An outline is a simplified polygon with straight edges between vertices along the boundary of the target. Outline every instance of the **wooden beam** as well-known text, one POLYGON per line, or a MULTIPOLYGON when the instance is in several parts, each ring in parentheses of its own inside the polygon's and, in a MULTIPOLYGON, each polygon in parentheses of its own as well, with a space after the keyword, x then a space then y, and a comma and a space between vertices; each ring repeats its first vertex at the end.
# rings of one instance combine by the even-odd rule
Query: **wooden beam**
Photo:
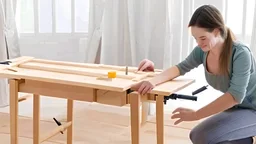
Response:
POLYGON ((54 97, 70 99, 84 101, 93 102, 94 98, 93 99, 94 89, 90 88, 83 87, 77 86, 73 86, 62 84, 53 83, 37 81, 30 80, 26 80, 25 83, 20 84, 19 89, 20 92, 31 93, 47 96, 54 97))
POLYGON ((56 135, 61 131, 65 131, 68 127, 72 125, 72 122, 68 122, 64 124, 60 126, 59 126, 44 136, 40 141, 40 143, 41 143, 47 140, 56 135))

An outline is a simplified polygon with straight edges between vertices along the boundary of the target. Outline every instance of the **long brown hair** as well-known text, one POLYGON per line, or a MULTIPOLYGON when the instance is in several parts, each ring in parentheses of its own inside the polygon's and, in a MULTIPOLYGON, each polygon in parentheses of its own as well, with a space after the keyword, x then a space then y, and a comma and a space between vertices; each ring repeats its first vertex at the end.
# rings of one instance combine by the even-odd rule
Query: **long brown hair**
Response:
POLYGON ((220 55, 219 62, 220 69, 220 73, 225 75, 229 75, 229 65, 232 47, 234 40, 235 42, 235 37, 233 33, 229 28, 225 26, 223 18, 219 10, 215 7, 211 5, 204 5, 200 7, 196 9, 196 10, 192 16, 188 26, 196 26, 201 28, 205 28, 208 32, 212 32, 215 28, 219 29, 221 35, 224 40, 225 40, 224 45, 224 46, 220 55))

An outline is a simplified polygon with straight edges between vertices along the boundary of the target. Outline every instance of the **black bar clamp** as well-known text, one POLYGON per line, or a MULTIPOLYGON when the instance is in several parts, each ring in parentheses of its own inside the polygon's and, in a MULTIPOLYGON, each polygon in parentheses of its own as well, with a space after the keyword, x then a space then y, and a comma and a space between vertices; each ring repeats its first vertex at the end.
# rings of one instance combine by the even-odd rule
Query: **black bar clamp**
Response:
MULTIPOLYGON (((60 122, 54 118, 53 119, 59 127, 60 126, 62 125, 61 122, 60 122)), ((59 131, 61 132, 62 135, 63 133, 63 131, 59 131)))
POLYGON ((8 65, 13 62, 9 61, 3 61, 1 62, 0 63, 1 64, 8 65))
MULTIPOLYGON (((167 102, 167 100, 172 99, 174 100, 179 99, 183 99, 197 101, 197 97, 196 96, 192 96, 180 94, 174 94, 176 93, 172 94, 168 96, 164 96, 164 104, 168 103, 167 102)), ((127 94, 129 94, 134 91, 130 89, 128 89, 127 92, 127 94)))
POLYGON ((196 96, 192 96, 180 94, 174 94, 176 93, 172 94, 168 96, 164 96, 164 104, 168 103, 167 102, 167 100, 172 99, 176 100, 177 99, 184 99, 188 100, 197 101, 197 97, 196 96))

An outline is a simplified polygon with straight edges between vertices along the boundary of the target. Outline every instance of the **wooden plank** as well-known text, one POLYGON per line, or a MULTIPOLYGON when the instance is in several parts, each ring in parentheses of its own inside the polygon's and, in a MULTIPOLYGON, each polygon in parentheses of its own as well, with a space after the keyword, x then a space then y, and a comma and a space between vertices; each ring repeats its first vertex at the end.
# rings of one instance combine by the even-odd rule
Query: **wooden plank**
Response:
POLYGON ((18 58, 9 60, 7 60, 12 62, 8 65, 6 65, 0 64, 0 70, 5 70, 6 69, 14 71, 16 71, 15 68, 12 67, 20 66, 19 65, 30 61, 34 59, 33 57, 20 57, 18 58))
POLYGON ((16 80, 10 80, 10 134, 11 134, 10 138, 11 144, 18 144, 18 81, 16 80))
POLYGON ((72 125, 72 122, 68 122, 64 124, 60 126, 59 126, 44 136, 40 141, 41 143, 47 140, 56 135, 61 131, 65 131, 68 127, 72 125))
POLYGON ((97 95, 96 93, 97 97, 96 99, 98 103, 113 105, 118 106, 122 106, 126 105, 127 101, 126 103, 126 92, 117 92, 113 91, 101 90, 97 90, 97 95))
POLYGON ((36 94, 34 94, 33 97, 33 144, 40 144, 40 96, 36 94))
MULTIPOLYGON (((0 77, 6 78, 25 79, 30 79, 32 80, 48 82, 65 84, 77 86, 81 86, 93 88, 98 89, 108 90, 121 92, 125 91, 130 88, 132 84, 137 83, 133 81, 128 79, 116 78, 112 79, 111 81, 98 79, 96 77, 80 75, 76 74, 69 74, 64 72, 65 70, 68 71, 71 69, 69 67, 63 68, 64 67, 61 68, 61 72, 54 72, 37 70, 22 68, 18 68, 19 67, 16 68, 18 72, 14 72, 5 70, 0 71, 0 77)), ((159 85, 152 90, 150 94, 169 95, 180 90, 193 83, 195 81, 191 79, 187 79, 177 78, 176 79, 169 81, 159 85)), ((29 61, 28 63, 20 65, 21 66, 33 64, 29 61)), ((61 66, 55 66, 55 68, 60 68, 61 66)), ((50 64, 51 68, 54 68, 54 66, 50 64)), ((78 70, 77 73, 80 73, 80 70, 78 70)), ((91 69, 92 71, 95 70, 91 69)), ((144 74, 139 74, 142 75, 144 74)), ((146 80, 148 79, 147 77, 146 80)))
POLYGON ((132 92, 134 93, 129 94, 130 96, 130 100, 131 104, 130 108, 131 120, 131 138, 132 144, 139 144, 140 142, 140 98, 141 96, 136 93, 132 92))
MULTIPOLYGON (((53 64, 67 66, 73 66, 85 68, 89 68, 102 69, 108 69, 112 70, 125 71, 125 66, 118 66, 108 65, 102 64, 86 63, 77 63, 73 62, 59 61, 48 60, 40 59, 34 59, 33 62, 36 62, 48 64, 53 64)), ((137 68, 133 67, 131 67, 130 72, 134 72, 137 68)))
MULTIPOLYGON (((37 70, 46 71, 62 73, 72 74, 88 76, 97 77, 106 77, 108 76, 108 72, 107 70, 103 71, 100 71, 96 69, 88 69, 76 67, 66 66, 58 65, 54 65, 38 63, 30 63, 32 62, 24 64, 23 64, 19 66, 20 68, 33 69, 37 70)), ((134 76, 126 75, 123 73, 124 74, 117 73, 117 78, 130 79, 132 79, 136 77, 134 76)))
MULTIPOLYGON (((73 108, 74 101, 69 99, 67 101, 67 120, 68 122, 72 122, 74 121, 73 108)), ((67 144, 72 144, 73 142, 73 126, 74 128, 73 124, 71 125, 67 128, 67 144)))
POLYGON ((77 86, 73 86, 61 84, 59 84, 44 82, 30 80, 26 80, 25 83, 20 84, 19 89, 20 92, 31 93, 47 96, 70 99, 84 101, 93 102, 94 98, 93 99, 94 90, 90 88, 81 87, 77 86))
POLYGON ((38 81, 46 82, 63 84, 77 86, 81 86, 91 88, 107 90, 116 91, 122 92, 130 88, 130 86, 134 83, 130 80, 116 78, 111 81, 98 80, 94 77, 85 76, 68 74, 52 72, 35 70, 29 70, 21 68, 17 68, 19 72, 15 73, 7 71, 0 71, 0 77, 9 78, 22 79, 26 79, 38 81))
POLYGON ((157 144, 164 144, 164 106, 163 102, 164 100, 164 96, 160 96, 162 95, 156 97, 157 100, 156 101, 156 124, 157 140, 157 144))
POLYGON ((167 96, 180 90, 186 87, 195 82, 195 80, 191 79, 180 78, 176 78, 176 79, 166 82, 155 87, 150 93, 153 94, 163 95, 167 96))
MULTIPOLYGON (((61 61, 57 61, 41 59, 33 59, 33 62, 36 62, 48 64, 54 64, 58 65, 73 66, 87 68, 105 69, 109 69, 121 71, 125 71, 126 70, 126 66, 118 66, 102 64, 88 63, 79 63, 73 62, 61 61)), ((128 72, 135 72, 139 69, 136 67, 128 66, 128 72)), ((164 70, 159 69, 155 69, 154 72, 161 72, 164 70)), ((142 72, 142 73, 144 72, 140 71, 138 72, 142 72)))
POLYGON ((22 57, 18 57, 20 58, 9 60, 13 63, 10 63, 11 68, 12 67, 19 66, 21 64, 26 63, 33 60, 34 58, 35 57, 30 57, 24 56, 22 57))
POLYGON ((141 125, 143 126, 146 122, 148 118, 149 108, 149 102, 142 102, 142 116, 141 125))

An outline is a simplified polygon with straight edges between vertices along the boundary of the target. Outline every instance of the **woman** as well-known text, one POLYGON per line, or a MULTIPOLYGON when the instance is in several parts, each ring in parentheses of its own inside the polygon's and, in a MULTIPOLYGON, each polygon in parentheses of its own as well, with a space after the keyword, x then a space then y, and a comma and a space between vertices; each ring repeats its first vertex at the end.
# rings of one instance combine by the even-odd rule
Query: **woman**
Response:
MULTIPOLYGON (((193 144, 249 144, 256 143, 253 136, 256 136, 256 76, 255 69, 256 63, 249 48, 241 43, 236 42, 230 29, 225 26, 223 18, 218 9, 210 5, 203 5, 195 11, 189 23, 192 34, 198 44, 184 61, 164 71, 157 76, 147 81, 140 82, 132 86, 132 88, 141 94, 145 94, 151 91, 156 86, 186 73, 203 63, 205 71, 205 76, 208 83, 214 88, 224 93, 223 95, 207 105, 196 111, 185 108, 178 108, 173 112, 172 119, 179 119, 173 124, 177 124, 183 121, 193 121, 208 117, 210 117, 192 129, 190 134, 190 138, 193 144)), ((146 59, 139 64, 138 70, 143 71, 154 70, 154 63, 146 59)))

